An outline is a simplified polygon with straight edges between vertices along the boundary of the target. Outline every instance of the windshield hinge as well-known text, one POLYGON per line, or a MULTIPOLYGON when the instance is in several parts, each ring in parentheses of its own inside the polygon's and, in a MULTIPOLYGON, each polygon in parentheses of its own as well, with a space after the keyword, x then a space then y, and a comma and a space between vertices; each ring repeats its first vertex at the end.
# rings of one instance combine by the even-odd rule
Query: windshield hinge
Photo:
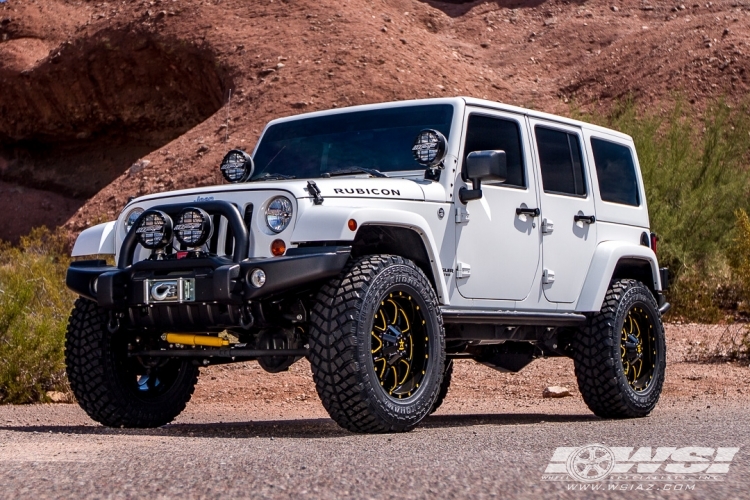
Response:
POLYGON ((318 186, 314 181, 307 181, 307 189, 311 196, 313 197, 313 201, 315 205, 319 205, 323 203, 324 199, 318 186))

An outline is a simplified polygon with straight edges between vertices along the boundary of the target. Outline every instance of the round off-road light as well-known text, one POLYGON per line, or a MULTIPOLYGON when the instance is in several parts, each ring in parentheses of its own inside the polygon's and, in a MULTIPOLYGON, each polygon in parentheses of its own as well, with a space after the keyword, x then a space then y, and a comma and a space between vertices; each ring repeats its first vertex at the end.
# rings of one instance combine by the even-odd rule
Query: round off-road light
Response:
POLYGON ((126 232, 129 232, 130 230, 144 210, 143 208, 133 208, 127 215, 124 220, 124 225, 126 232))
POLYGON ((135 230, 140 244, 145 248, 150 249, 158 249, 166 246, 172 241, 173 233, 173 224, 172 220, 166 213, 156 210, 147 210, 141 217, 139 225, 135 230))
POLYGON ((267 225, 274 232, 279 233, 283 231, 289 224, 291 220, 293 212, 292 202, 287 197, 279 196, 272 199, 268 204, 265 212, 267 225))
POLYGON ((209 240, 213 232, 213 225, 210 215, 203 210, 199 208, 190 207, 183 210, 176 219, 176 223, 174 227, 174 232, 175 236, 179 242, 191 248, 201 247, 209 240))
POLYGON ((254 163, 251 156, 241 150, 230 150, 225 156, 222 161, 220 168, 222 174, 227 181, 234 183, 243 182, 250 178, 254 169, 254 163))
POLYGON ((420 132, 415 140, 412 150, 415 160, 421 164, 431 168, 435 167, 442 162, 446 154, 447 141, 444 135, 439 131, 432 129, 425 129, 420 132))
POLYGON ((266 274, 262 269, 256 268, 249 273, 249 278, 250 284, 256 288, 261 288, 266 282, 266 274))
POLYGON ((284 241, 285 240, 277 239, 272 242, 271 247, 271 252, 273 256, 283 256, 286 250, 286 245, 284 241))

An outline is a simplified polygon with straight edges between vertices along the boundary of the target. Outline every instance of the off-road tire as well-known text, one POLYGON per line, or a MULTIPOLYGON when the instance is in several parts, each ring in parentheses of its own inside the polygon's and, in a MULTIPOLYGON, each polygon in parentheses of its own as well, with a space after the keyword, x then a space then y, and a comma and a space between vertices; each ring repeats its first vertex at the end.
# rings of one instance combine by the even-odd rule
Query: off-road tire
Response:
POLYGON ((453 368, 453 360, 451 359, 446 361, 446 367, 444 373, 443 378, 437 398, 429 414, 431 414, 437 411, 443 403, 447 395, 451 383, 453 368))
POLYGON ((197 381, 198 368, 188 360, 170 360, 164 369, 170 372, 170 384, 156 397, 146 400, 123 381, 122 352, 114 348, 120 340, 112 340, 126 332, 117 331, 113 335, 108 328, 108 313, 94 302, 80 297, 76 302, 70 317, 66 335, 65 356, 67 375, 70 385, 79 404, 90 417, 103 425, 113 427, 146 428, 158 427, 169 423, 183 410, 190 399, 197 381))
POLYGON ((402 432, 410 430, 429 414, 438 396, 444 372, 445 354, 444 330, 438 300, 427 276, 411 261, 394 255, 374 255, 358 258, 350 262, 339 276, 321 288, 311 311, 309 343, 310 349, 309 358, 317 391, 322 402, 332 419, 342 427, 353 432, 372 433, 402 432), (417 303, 422 304, 422 313, 429 342, 427 348, 429 357, 421 383, 413 396, 400 400, 393 399, 381 385, 375 370, 371 346, 375 315, 389 292, 400 289, 408 291, 417 303))
POLYGON ((590 317, 585 328, 575 333, 572 344, 575 371, 580 391, 584 400, 593 413, 604 418, 634 418, 647 416, 657 404, 664 382, 666 362, 666 347, 664 330, 657 304, 651 291, 639 281, 627 279, 612 282, 606 295, 600 312, 590 317), (643 391, 638 392, 631 387, 626 377, 621 352, 621 336, 628 311, 636 307, 644 311, 652 323, 654 334, 655 355, 652 378, 643 391))

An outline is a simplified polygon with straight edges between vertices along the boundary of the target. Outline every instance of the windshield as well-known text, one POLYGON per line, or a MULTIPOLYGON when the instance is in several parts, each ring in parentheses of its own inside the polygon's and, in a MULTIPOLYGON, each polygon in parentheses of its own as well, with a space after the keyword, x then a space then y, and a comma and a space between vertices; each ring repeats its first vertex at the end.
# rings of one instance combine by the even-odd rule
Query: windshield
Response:
POLYGON ((341 170, 357 167, 376 170, 383 172, 423 170, 424 166, 417 163, 412 154, 412 146, 419 132, 426 128, 436 129, 449 138, 454 106, 447 104, 433 104, 409 106, 353 112, 295 120, 276 124, 267 129, 254 155, 255 170, 250 180, 290 177, 303 178, 315 178, 341 170))

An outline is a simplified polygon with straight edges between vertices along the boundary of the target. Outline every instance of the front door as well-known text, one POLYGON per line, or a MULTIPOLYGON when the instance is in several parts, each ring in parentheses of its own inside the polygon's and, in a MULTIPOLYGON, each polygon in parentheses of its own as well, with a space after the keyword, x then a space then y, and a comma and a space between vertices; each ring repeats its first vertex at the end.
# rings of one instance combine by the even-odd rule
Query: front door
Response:
POLYGON ((545 297, 551 302, 570 303, 575 302, 579 296, 595 250, 597 238, 594 199, 583 148, 581 129, 532 119, 530 123, 541 186, 540 192, 543 257, 543 269, 542 280, 545 297))
POLYGON ((483 198, 469 201, 465 208, 458 199, 458 189, 455 195, 457 211, 457 258, 456 281, 459 292, 463 297, 477 299, 523 300, 530 293, 538 267, 540 255, 540 237, 537 218, 526 214, 517 214, 517 208, 533 210, 538 207, 535 176, 531 174, 532 156, 525 135, 525 117, 508 113, 469 109, 465 118, 468 124, 464 132, 461 169, 469 152, 487 150, 503 150, 507 154, 508 176, 504 183, 482 183, 483 198))

